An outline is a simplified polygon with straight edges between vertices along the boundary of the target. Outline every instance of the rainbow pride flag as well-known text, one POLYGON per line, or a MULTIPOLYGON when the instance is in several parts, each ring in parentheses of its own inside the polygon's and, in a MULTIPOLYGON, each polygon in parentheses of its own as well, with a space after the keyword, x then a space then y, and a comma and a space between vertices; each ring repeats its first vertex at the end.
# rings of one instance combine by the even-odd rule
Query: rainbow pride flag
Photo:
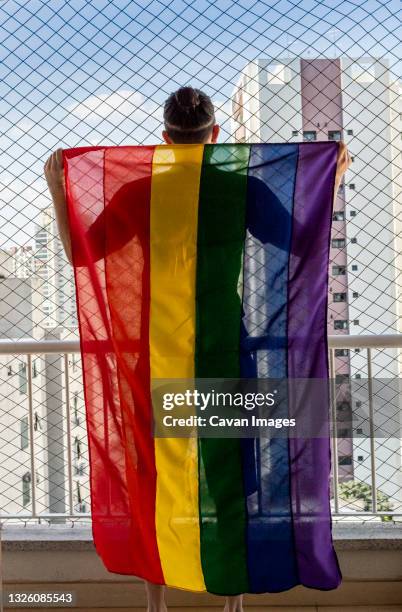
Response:
MULTIPOLYGON (((141 577, 157 584, 224 595, 283 591, 299 584, 318 589, 334 589, 342 578, 332 542, 329 498, 330 438, 257 439, 157 438, 152 434, 153 410, 150 385, 153 379, 232 378, 328 378, 327 329, 328 262, 333 201, 350 158, 343 142, 317 142, 311 143, 88 147, 63 150, 63 154, 75 276, 89 445, 92 525, 95 547, 108 571, 141 577)), ((312 407, 317 419, 328 416, 329 400, 324 395, 320 404, 312 407)), ((289 417, 297 407, 294 402, 288 404, 289 417)))

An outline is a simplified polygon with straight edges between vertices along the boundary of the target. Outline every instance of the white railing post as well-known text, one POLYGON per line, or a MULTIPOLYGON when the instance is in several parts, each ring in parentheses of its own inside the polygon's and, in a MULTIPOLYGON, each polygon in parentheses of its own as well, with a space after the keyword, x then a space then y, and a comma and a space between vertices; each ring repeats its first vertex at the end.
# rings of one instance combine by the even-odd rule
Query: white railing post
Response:
POLYGON ((71 433, 71 415, 70 404, 69 381, 69 372, 68 355, 66 352, 64 355, 64 370, 65 390, 66 412, 66 432, 67 438, 68 476, 69 507, 70 513, 72 516, 74 512, 73 503, 73 491, 72 468, 72 456, 71 433))
POLYGON ((336 394, 334 358, 334 349, 329 349, 330 357, 330 372, 331 394, 332 420, 333 424, 332 433, 332 467, 333 481, 334 503, 334 512, 339 513, 339 497, 338 484, 339 480, 338 459, 337 432, 337 417, 336 394))
POLYGON ((35 420, 33 406, 33 397, 32 374, 32 354, 27 354, 27 374, 28 396, 29 431, 30 431, 29 437, 30 447, 31 484, 32 502, 32 513, 33 517, 37 517, 36 500, 36 470, 34 436, 35 432, 34 425, 35 420))
POLYGON ((372 371, 371 348, 367 348, 368 388, 369 419, 370 441, 371 478, 372 498, 372 513, 377 514, 377 502, 376 479, 375 441, 374 412, 373 400, 372 377, 372 371))

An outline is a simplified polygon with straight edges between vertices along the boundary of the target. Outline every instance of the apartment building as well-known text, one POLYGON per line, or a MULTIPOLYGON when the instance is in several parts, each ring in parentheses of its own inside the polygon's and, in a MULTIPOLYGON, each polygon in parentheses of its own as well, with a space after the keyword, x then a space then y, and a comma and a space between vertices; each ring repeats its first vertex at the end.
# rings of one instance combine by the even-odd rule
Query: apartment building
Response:
MULTIPOLYGON (((81 377, 81 363, 78 355, 43 354, 39 353, 32 355, 0 355, 0 379, 1 383, 0 416, 2 431, 2 442, 0 454, 0 514, 14 517, 25 514, 67 514, 72 503, 75 512, 89 512, 89 485, 88 456, 85 413, 81 377)), ((76 338, 76 332, 67 328, 54 327, 50 329, 44 324, 49 319, 43 309, 43 299, 45 279, 35 275, 28 278, 20 278, 13 275, 15 249, 0 252, 0 339, 15 340, 63 340, 76 338)), ((66 520, 55 516, 54 522, 66 520)))
POLYGON ((43 291, 43 308, 45 315, 43 325, 47 328, 61 327, 72 329, 77 327, 73 269, 67 260, 60 240, 58 235, 53 206, 49 206, 41 211, 35 227, 35 273, 44 280, 43 291))
MULTIPOLYGON (((401 84, 393 79, 386 58, 363 57, 359 58, 314 59, 288 58, 260 58, 244 68, 232 97, 233 109, 232 132, 237 142, 292 142, 342 139, 348 146, 353 162, 346 174, 334 204, 329 271, 328 334, 384 334, 400 331, 400 279, 395 255, 400 251, 395 237, 401 234, 401 203, 401 84)), ((370 441, 366 438, 355 440, 350 439, 350 423, 358 402, 360 423, 354 423, 355 430, 368 432, 368 419, 363 418, 362 400, 355 400, 357 384, 362 396, 367 398, 367 381, 368 371, 366 351, 337 349, 335 355, 338 389, 337 398, 339 470, 340 480, 354 479, 370 483, 370 441)), ((377 487, 397 503, 402 503, 401 456, 401 440, 381 438, 375 441, 377 452, 377 487)), ((372 377, 394 379, 401 373, 397 349, 383 351, 372 351, 370 367, 372 377)), ((381 410, 395 411, 395 395, 391 388, 386 400, 382 399, 381 410)))

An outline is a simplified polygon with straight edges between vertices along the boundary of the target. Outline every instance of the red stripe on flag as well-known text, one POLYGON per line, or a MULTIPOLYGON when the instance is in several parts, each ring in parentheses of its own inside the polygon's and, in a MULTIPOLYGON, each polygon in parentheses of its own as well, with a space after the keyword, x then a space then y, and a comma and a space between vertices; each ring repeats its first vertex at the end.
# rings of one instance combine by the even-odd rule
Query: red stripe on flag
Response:
POLYGON ((83 150, 76 156, 73 149, 64 153, 71 224, 76 223, 73 234, 80 237, 80 244, 72 245, 76 282, 81 301, 78 307, 90 454, 93 533, 96 548, 109 571, 140 576, 156 583, 164 583, 157 545, 155 523, 156 474, 151 407, 149 353, 150 263, 149 247, 152 162, 154 147, 107 147, 102 150, 102 177, 98 158, 95 164, 89 159, 94 153, 99 158, 99 147, 83 150), (96 355, 87 349, 97 345, 96 355), (82 305, 82 295, 88 296, 82 305))

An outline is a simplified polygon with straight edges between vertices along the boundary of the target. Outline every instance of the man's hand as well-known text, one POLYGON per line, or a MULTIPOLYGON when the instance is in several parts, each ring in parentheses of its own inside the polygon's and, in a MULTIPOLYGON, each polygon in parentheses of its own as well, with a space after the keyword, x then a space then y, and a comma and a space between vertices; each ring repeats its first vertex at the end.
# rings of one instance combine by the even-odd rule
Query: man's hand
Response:
POLYGON ((53 202, 55 211, 56 222, 59 230, 59 235, 66 253, 67 258, 72 264, 71 240, 69 228, 65 190, 65 182, 61 147, 50 155, 44 166, 44 173, 53 202))
POLYGON ((49 189, 52 194, 65 189, 65 182, 62 158, 62 150, 63 149, 59 148, 50 155, 46 162, 44 166, 44 172, 45 176, 49 189))

